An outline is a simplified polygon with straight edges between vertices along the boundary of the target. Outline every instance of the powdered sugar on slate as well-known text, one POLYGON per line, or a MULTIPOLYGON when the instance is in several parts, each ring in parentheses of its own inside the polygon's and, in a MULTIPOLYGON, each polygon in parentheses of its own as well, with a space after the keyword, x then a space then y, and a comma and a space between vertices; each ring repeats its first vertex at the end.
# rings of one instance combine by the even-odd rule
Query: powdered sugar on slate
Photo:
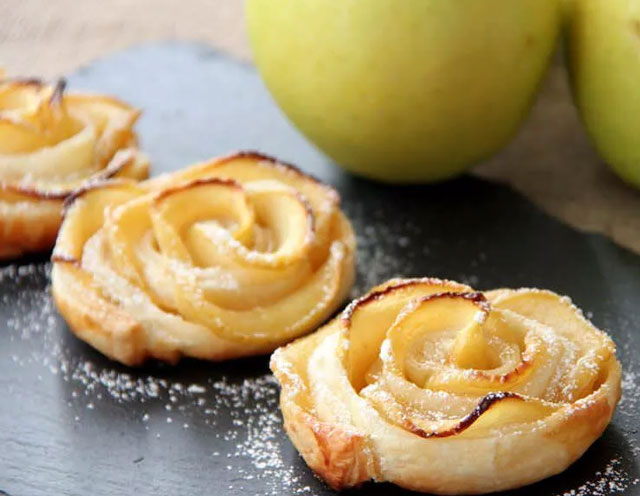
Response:
POLYGON ((350 296, 354 298, 361 296, 374 286, 382 283, 391 278, 415 275, 407 272, 408 260, 429 255, 430 251, 428 246, 424 245, 418 254, 411 246, 411 236, 418 236, 421 232, 421 227, 411 221, 397 225, 389 225, 378 220, 384 216, 383 207, 374 211, 367 211, 366 207, 360 203, 348 204, 348 214, 356 231, 357 243, 358 278, 350 296), (404 253, 402 257, 397 256, 398 250, 404 253))
MULTIPOLYGON (((274 377, 268 374, 239 381, 224 377, 188 384, 149 374, 132 373, 98 365, 90 359, 84 359, 66 347, 60 337, 58 328, 61 322, 52 299, 49 285, 42 282, 49 280, 51 264, 34 264, 19 267, 11 266, 0 269, 0 284, 13 287, 4 293, 0 304, 12 315, 5 323, 13 339, 30 341, 34 344, 27 355, 12 355, 11 359, 16 367, 40 363, 48 372, 59 376, 70 385, 68 403, 84 405, 87 413, 74 416, 74 422, 82 422, 85 415, 91 415, 93 410, 100 410, 100 401, 109 401, 121 404, 134 403, 143 404, 160 403, 164 408, 143 414, 139 420, 147 430, 153 430, 153 424, 160 411, 164 412, 161 421, 176 429, 189 429, 195 421, 203 423, 223 445, 225 450, 212 451, 212 458, 224 457, 230 470, 235 474, 234 487, 241 491, 244 482, 259 480, 267 494, 312 494, 310 487, 303 482, 299 469, 283 458, 283 449, 288 442, 282 428, 282 422, 278 407, 279 390, 274 377), (230 416, 231 423, 219 421, 230 416)), ((154 438, 161 438, 161 433, 157 432, 154 438)))
POLYGON ((629 488, 630 486, 638 484, 639 480, 630 478, 628 472, 623 469, 621 461, 617 458, 612 458, 607 464, 603 471, 596 472, 594 479, 590 480, 577 488, 565 492, 560 496, 605 496, 622 492, 629 488))
MULTIPOLYGON (((282 420, 278 408, 278 386, 272 375, 267 374, 242 380, 221 375, 193 383, 100 365, 75 348, 71 350, 60 334, 65 332, 50 295, 48 284, 50 263, 19 266, 10 266, 0 269, 0 282, 4 289, 0 303, 9 317, 5 324, 11 340, 30 341, 29 352, 8 355, 14 366, 41 365, 44 373, 56 374, 69 384, 67 401, 70 406, 83 405, 83 410, 75 410, 74 422, 82 423, 98 413, 105 402, 125 405, 133 403, 146 405, 138 420, 155 440, 164 437, 167 429, 182 431, 205 429, 215 439, 210 452, 212 464, 219 463, 234 476, 229 486, 236 491, 249 493, 258 480, 262 494, 276 495, 283 494, 316 495, 305 464, 294 454, 282 428, 282 420), (156 432, 157 422, 163 423, 162 433, 156 432)), ((606 461, 605 467, 575 489, 554 494, 556 496, 600 496, 619 493, 638 483, 619 455, 606 461)), ((392 239, 395 234, 392 229, 378 227, 365 228, 365 238, 359 239, 375 268, 361 279, 360 292, 402 270, 398 263, 386 258, 384 249, 372 253, 370 245, 392 239)), ((625 342, 620 350, 625 359, 623 382, 623 399, 616 413, 622 425, 635 425, 640 401, 640 370, 631 350, 625 342)), ((634 455, 640 454, 634 431, 618 427, 634 455)))

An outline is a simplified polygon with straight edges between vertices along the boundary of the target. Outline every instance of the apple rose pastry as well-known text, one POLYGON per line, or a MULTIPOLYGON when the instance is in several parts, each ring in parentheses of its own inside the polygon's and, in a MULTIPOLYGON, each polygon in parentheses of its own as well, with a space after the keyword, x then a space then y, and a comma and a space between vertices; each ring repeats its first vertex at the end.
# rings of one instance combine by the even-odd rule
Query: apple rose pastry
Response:
POLYGON ((582 455, 608 424, 620 395, 621 372, 612 340, 586 320, 569 299, 548 291, 529 289, 477 292, 465 285, 434 279, 391 280, 355 302, 321 330, 274 352, 270 365, 282 386, 281 405, 288 434, 310 467, 336 489, 348 488, 369 480, 392 482, 409 489, 440 494, 483 493, 519 487, 561 472, 582 455))
POLYGON ((36 80, 3 79, 0 73, 0 259, 12 258, 25 253, 51 249, 60 225, 64 200, 76 189, 97 180, 118 176, 142 179, 148 176, 148 160, 138 152, 133 126, 139 115, 138 111, 110 97, 85 94, 65 94, 63 80, 52 86, 36 80))
POLYGON ((215 160, 145 182, 113 181, 79 192, 67 209, 53 256, 52 290, 57 304, 75 334, 111 358, 132 366, 150 357, 175 363, 182 355, 204 359, 219 360, 269 352, 284 343, 319 326, 343 302, 353 282, 355 241, 352 228, 340 209, 337 192, 291 166, 254 153, 243 153, 215 160))

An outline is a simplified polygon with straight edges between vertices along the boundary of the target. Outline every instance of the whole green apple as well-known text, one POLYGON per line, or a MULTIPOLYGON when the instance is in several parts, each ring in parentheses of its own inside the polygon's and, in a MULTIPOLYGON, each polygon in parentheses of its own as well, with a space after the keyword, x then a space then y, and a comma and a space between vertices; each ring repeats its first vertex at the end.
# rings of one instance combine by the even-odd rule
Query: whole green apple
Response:
POLYGON ((256 63, 269 90, 291 121, 313 142, 338 163, 355 173, 381 180, 395 182, 431 182, 455 176, 477 161, 492 154, 506 144, 526 114, 553 52, 561 23, 561 3, 557 0, 246 0, 246 15, 256 63))
POLYGON ((576 0, 567 3, 567 21, 566 40, 569 65, 575 101, 594 144, 602 157, 622 179, 640 188, 640 0, 576 0))

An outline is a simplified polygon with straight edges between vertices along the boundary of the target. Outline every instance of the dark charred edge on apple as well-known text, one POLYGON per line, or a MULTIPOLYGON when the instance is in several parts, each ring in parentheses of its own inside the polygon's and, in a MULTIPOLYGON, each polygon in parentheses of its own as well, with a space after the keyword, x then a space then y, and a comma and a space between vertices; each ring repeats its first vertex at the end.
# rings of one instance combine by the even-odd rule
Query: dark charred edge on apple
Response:
MULTIPOLYGON (((0 84, 13 84, 19 86, 36 86, 40 88, 50 86, 46 81, 40 78, 33 77, 33 78, 25 77, 27 78, 17 77, 10 77, 8 78, 0 78, 0 84)), ((54 90, 49 100, 50 104, 57 104, 61 102, 67 85, 67 82, 65 78, 59 78, 53 86, 54 90)))
MULTIPOLYGON (((447 284, 447 281, 442 280, 435 278, 427 278, 423 279, 410 279, 399 284, 390 286, 380 291, 373 292, 351 303, 343 312, 341 319, 346 329, 350 329, 351 319, 355 311, 364 305, 382 298, 394 292, 395 290, 417 285, 422 283, 431 284, 447 284)), ((443 298, 462 298, 475 304, 482 311, 489 313, 491 309, 491 305, 482 292, 453 292, 449 291, 437 293, 418 298, 417 302, 422 303, 433 300, 443 298)), ((525 359, 512 370, 504 375, 498 376, 486 374, 482 371, 473 371, 474 378, 497 382, 501 384, 507 383, 515 376, 520 374, 525 370, 532 366, 532 361, 525 359)))
POLYGON ((211 185, 227 186, 241 191, 243 190, 242 185, 233 179, 214 177, 207 177, 193 180, 182 184, 159 191, 153 198, 154 204, 174 194, 184 191, 202 186, 211 185))
POLYGON ((478 292, 458 292, 444 291, 446 292, 435 293, 421 297, 415 300, 416 304, 420 304, 439 299, 449 298, 456 299, 463 299, 472 303, 485 313, 489 313, 491 309, 491 306, 482 293, 478 292))
POLYGON ((250 159, 270 162, 275 165, 279 165, 284 167, 299 175, 311 180, 319 184, 333 189, 331 186, 313 175, 303 171, 297 165, 282 161, 272 156, 253 150, 242 150, 223 156, 216 160, 220 164, 225 164, 237 159, 250 159))
POLYGON ((133 150, 117 162, 113 164, 113 158, 107 166, 96 173, 92 176, 88 177, 84 185, 74 189, 68 189, 55 192, 52 191, 48 192, 19 185, 5 184, 0 183, 0 189, 4 189, 13 193, 36 199, 53 201, 58 200, 64 201, 64 208, 67 208, 67 203, 73 200, 86 189, 91 189, 95 186, 108 181, 132 163, 135 158, 133 150))
MULTIPOLYGON (((0 84, 5 84, 24 87, 34 86, 40 88, 46 86, 46 84, 43 80, 36 78, 9 78, 1 79, 0 77, 0 84)), ((2 113, 0 110, 0 122, 5 122, 16 123, 11 119, 2 115, 2 113)))
POLYGON ((10 77, 6 78, 0 78, 0 84, 14 84, 20 86, 36 86, 41 87, 46 86, 46 82, 42 79, 34 77, 33 78, 27 77, 10 77))
MULTIPOLYGON (((0 79, 0 84, 9 84, 26 87, 33 86, 40 88, 51 86, 41 78, 22 78, 18 77, 16 78, 8 78, 0 79)), ((65 90, 68 82, 63 78, 59 78, 53 86, 53 92, 49 99, 49 104, 53 106, 58 105, 62 103, 65 90)))
POLYGON ((53 92, 49 100, 50 106, 60 106, 63 102, 64 92, 67 85, 67 81, 63 78, 61 78, 56 81, 53 92))
POLYGON ((330 190, 335 197, 335 201, 340 205, 341 197, 334 187, 311 174, 304 171, 297 166, 288 162, 282 161, 272 156, 253 150, 243 150, 241 151, 235 152, 217 159, 217 163, 221 165, 225 164, 237 159, 250 159, 269 162, 274 166, 284 168, 294 173, 303 178, 308 179, 330 190))
POLYGON ((110 179, 119 173, 123 171, 126 167, 130 166, 135 162, 137 151, 131 148, 125 148, 115 152, 105 167, 87 179, 89 182, 94 181, 102 181, 110 179), (120 157, 116 157, 118 153, 120 153, 120 157))
POLYGON ((478 380, 485 380, 491 382, 495 382, 500 384, 504 384, 509 382, 513 378, 521 374, 533 365, 531 361, 527 358, 525 358, 512 370, 505 374, 501 375, 493 375, 487 374, 481 370, 475 370, 471 371, 471 377, 478 380))
MULTIPOLYGON (((415 278, 413 279, 406 279, 391 285, 381 290, 371 292, 351 302, 345 309, 340 317, 341 320, 345 325, 350 326, 352 317, 354 313, 358 308, 371 302, 376 301, 394 292, 405 288, 424 284, 435 285, 442 285, 444 290, 456 283, 436 278, 415 278)), ((458 293, 443 291, 442 293, 438 293, 429 296, 448 294, 480 294, 473 292, 462 292, 458 293)))
POLYGON ((451 428, 443 431, 432 431, 428 432, 421 429, 411 422, 407 421, 404 427, 411 432, 425 439, 432 438, 444 438, 459 434, 467 429, 472 425, 487 411, 496 404, 507 399, 517 399, 523 401, 527 401, 524 397, 516 393, 508 392, 492 392, 483 397, 470 414, 462 418, 458 424, 451 428))
MULTIPOLYGON (((154 203, 158 202, 173 194, 200 186, 209 185, 222 185, 232 187, 235 189, 243 190, 242 184, 232 179, 213 177, 209 177, 194 180, 180 185, 163 190, 157 193, 153 199, 154 203)), ((308 222, 308 231, 312 237, 315 232, 315 218, 311 206, 304 196, 297 191, 295 191, 295 196, 301 203, 306 211, 308 222)))

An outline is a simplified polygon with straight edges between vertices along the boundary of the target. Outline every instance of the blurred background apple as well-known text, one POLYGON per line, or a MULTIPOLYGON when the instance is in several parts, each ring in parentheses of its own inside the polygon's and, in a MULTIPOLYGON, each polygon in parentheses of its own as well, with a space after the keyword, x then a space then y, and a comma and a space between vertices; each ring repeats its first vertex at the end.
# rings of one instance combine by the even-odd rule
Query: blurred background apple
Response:
POLYGON ((246 5, 247 21, 256 63, 269 90, 291 121, 314 143, 339 164, 358 174, 389 182, 431 182, 455 176, 471 165, 501 148, 515 132, 529 108, 554 48, 560 24, 560 4, 556 0, 249 0, 246 5))
POLYGON ((603 158, 623 180, 640 188, 640 0, 573 0, 567 3, 568 24, 567 35, 567 53, 575 100, 588 131, 598 151, 603 158))

